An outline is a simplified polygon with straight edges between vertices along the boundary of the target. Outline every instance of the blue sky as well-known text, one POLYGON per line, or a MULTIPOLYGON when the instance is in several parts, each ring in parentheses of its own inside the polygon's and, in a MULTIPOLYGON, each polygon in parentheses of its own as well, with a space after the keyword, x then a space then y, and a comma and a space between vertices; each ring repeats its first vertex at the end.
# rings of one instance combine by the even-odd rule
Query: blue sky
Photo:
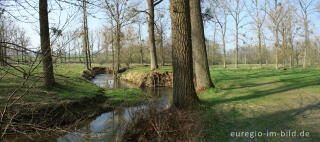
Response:
MULTIPOLYGON (((78 11, 71 6, 70 7, 65 4, 61 6, 65 7, 62 11, 58 9, 56 2, 51 1, 48 6, 52 8, 49 15, 50 19, 49 18, 50 27, 59 27, 59 22, 60 20, 60 25, 66 21, 70 15, 75 14, 76 16, 72 22, 67 26, 66 30, 73 30, 81 28, 82 24, 82 10, 78 11)), ((26 19, 27 23, 25 22, 16 22, 18 26, 24 28, 27 34, 31 39, 32 47, 39 47, 40 41, 39 32, 38 34, 39 24, 37 21, 38 15, 36 11, 32 8, 27 9, 15 7, 11 9, 11 13, 17 17, 24 16, 18 19, 26 19)), ((95 18, 89 15, 88 23, 90 31, 95 31, 104 28, 107 24, 106 14, 104 9, 99 9, 95 8, 89 10, 90 13, 94 13, 95 18)), ((247 9, 245 8, 242 10, 244 11, 242 16, 248 16, 242 23, 247 25, 240 29, 240 33, 246 34, 247 37, 246 42, 250 42, 250 39, 256 40, 256 32, 253 27, 255 26, 251 24, 245 24, 251 22, 252 20, 248 13, 247 9)), ((227 50, 235 47, 234 44, 234 31, 235 27, 234 22, 231 16, 228 16, 228 22, 226 39, 227 45, 227 50)), ((310 16, 311 23, 310 25, 311 29, 320 29, 320 15, 315 12, 310 16)), ((169 0, 164 0, 157 8, 165 12, 164 17, 167 21, 170 21, 169 8, 169 0)), ((205 33, 207 39, 213 40, 214 22, 209 22, 205 24, 205 33)), ((267 38, 267 45, 273 45, 273 39, 269 29, 268 30, 265 25, 264 32, 267 38)), ((140 3, 139 9, 146 9, 146 0, 132 0, 129 2, 140 3)), ((143 39, 147 39, 147 26, 145 23, 142 28, 143 39)), ((220 31, 217 31, 217 42, 221 41, 220 31)), ((311 36, 319 36, 320 34, 317 30, 313 30, 314 34, 311 36)), ((167 33, 167 37, 171 36, 170 35, 170 29, 167 33)), ((37 3, 30 1, 31 4, 37 5, 37 3)), ((319 1, 315 0, 314 5, 319 1)), ((166 25, 170 27, 170 23, 166 25)), ((247 2, 250 0, 246 0, 246 4, 247 2)))

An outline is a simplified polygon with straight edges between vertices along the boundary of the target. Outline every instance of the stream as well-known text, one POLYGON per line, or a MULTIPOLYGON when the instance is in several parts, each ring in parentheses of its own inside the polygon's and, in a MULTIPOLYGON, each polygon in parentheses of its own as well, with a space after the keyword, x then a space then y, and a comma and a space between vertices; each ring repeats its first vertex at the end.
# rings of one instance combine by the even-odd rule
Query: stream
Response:
MULTIPOLYGON (((148 105, 142 105, 140 106, 133 107, 114 109, 116 110, 110 112, 104 113, 97 117, 93 120, 85 122, 84 124, 79 127, 79 129, 70 134, 65 135, 57 138, 57 142, 68 142, 72 141, 81 142, 116 142, 119 136, 123 130, 126 123, 130 123, 131 116, 135 114, 139 110, 144 109, 148 109, 148 105)), ((172 88, 158 87, 160 88, 148 88, 142 89, 144 93, 150 96, 150 103, 151 103, 158 108, 163 109, 169 108, 172 103, 172 88)), ((137 86, 131 83, 119 80, 114 80, 112 76, 113 75, 104 74, 98 75, 91 81, 98 86, 103 87, 107 89, 116 89, 133 88, 137 88, 137 86)))

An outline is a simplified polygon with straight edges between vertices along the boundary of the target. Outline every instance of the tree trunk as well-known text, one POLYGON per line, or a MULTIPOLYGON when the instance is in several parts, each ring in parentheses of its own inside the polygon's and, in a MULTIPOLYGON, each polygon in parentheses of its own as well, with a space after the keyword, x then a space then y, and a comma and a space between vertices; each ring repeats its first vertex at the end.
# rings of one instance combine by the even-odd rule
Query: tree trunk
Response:
POLYGON ((121 34, 120 23, 117 23, 116 30, 116 41, 115 45, 116 43, 115 54, 115 62, 116 60, 115 65, 115 67, 114 74, 117 75, 119 71, 120 67, 120 44, 121 36, 120 38, 121 34))
POLYGON ((165 62, 164 51, 164 47, 163 43, 164 45, 163 32, 163 26, 161 22, 160 29, 160 45, 161 59, 161 65, 164 66, 165 66, 165 62))
POLYGON ((44 83, 46 87, 53 87, 53 86, 55 83, 55 81, 53 69, 51 52, 50 45, 50 39, 49 28, 48 15, 47 4, 47 0, 39 0, 39 10, 40 28, 41 47, 42 57, 42 58, 44 77, 44 83))
POLYGON ((83 43, 84 41, 83 46, 84 46, 83 49, 85 53, 85 60, 86 66, 88 70, 90 69, 90 65, 89 50, 88 46, 89 46, 87 35, 87 21, 86 6, 86 0, 83 0, 83 34, 84 32, 83 39, 83 43))
POLYGON ((149 15, 148 24, 149 42, 150 52, 150 57, 151 63, 150 61, 151 66, 151 70, 154 70, 158 68, 157 58, 156 49, 155 37, 154 28, 154 0, 147 0, 148 4, 148 9, 149 7, 148 11, 149 15))
POLYGON ((239 30, 238 27, 239 29, 238 24, 238 23, 236 23, 236 55, 235 64, 235 68, 238 68, 238 56, 239 48, 239 44, 238 40, 240 39, 238 39, 239 33, 238 34, 239 30))
POLYGON ((309 46, 309 39, 308 24, 308 20, 306 16, 304 19, 305 36, 305 42, 304 55, 303 68, 306 68, 306 62, 307 54, 307 50, 309 46))
POLYGON ((217 31, 216 26, 216 22, 214 25, 214 39, 213 43, 214 41, 213 46, 212 55, 211 53, 212 57, 212 66, 214 66, 214 52, 213 51, 215 50, 216 44, 216 33, 217 31))
POLYGON ((170 0, 170 7, 172 31, 172 54, 173 76, 173 99, 174 105, 180 108, 185 108, 190 107, 198 103, 198 98, 194 88, 193 79, 192 49, 191 36, 190 10, 189 4, 189 0, 170 0))
POLYGON ((201 13, 200 0, 190 0, 190 14, 191 18, 192 36, 192 47, 194 56, 193 56, 195 64, 196 85, 197 90, 204 90, 211 87, 214 87, 210 75, 208 63, 206 47, 204 31, 203 24, 202 16, 201 13))
POLYGON ((278 64, 278 55, 279 43, 280 45, 279 40, 279 32, 277 26, 276 28, 276 46, 275 44, 276 48, 276 69, 280 68, 279 67, 278 64))
POLYGON ((262 69, 262 48, 261 50, 262 46, 261 32, 261 28, 260 26, 258 33, 259 44, 258 42, 259 46, 258 44, 259 48, 258 46, 259 49, 259 59, 260 69, 262 69))
POLYGON ((140 49, 140 63, 143 64, 144 64, 143 61, 143 50, 142 39, 141 30, 141 26, 139 22, 139 40, 140 46, 139 44, 140 48, 139 51, 140 49))
POLYGON ((226 47, 225 38, 225 34, 222 34, 223 50, 223 60, 224 68, 226 68, 226 47))

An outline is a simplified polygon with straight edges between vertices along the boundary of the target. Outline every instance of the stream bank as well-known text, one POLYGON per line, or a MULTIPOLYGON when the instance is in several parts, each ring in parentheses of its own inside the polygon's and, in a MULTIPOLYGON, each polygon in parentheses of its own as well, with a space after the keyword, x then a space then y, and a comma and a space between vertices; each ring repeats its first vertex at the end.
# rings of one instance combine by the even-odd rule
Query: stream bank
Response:
POLYGON ((160 72, 152 71, 148 73, 135 71, 130 71, 121 75, 120 78, 122 80, 131 82, 137 85, 141 88, 146 87, 171 87, 172 89, 173 83, 173 73, 171 72, 166 71, 164 72, 160 72))

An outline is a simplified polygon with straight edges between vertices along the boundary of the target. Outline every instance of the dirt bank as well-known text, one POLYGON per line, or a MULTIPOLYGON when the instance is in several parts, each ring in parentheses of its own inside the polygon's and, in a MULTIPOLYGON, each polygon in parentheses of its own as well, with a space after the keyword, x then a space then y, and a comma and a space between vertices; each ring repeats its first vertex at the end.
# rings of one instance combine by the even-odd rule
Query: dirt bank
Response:
POLYGON ((92 98, 86 97, 75 100, 57 100, 58 103, 44 104, 31 104, 17 105, 13 106, 11 110, 6 114, 2 122, 5 127, 1 127, 1 132, 5 133, 5 135, 30 134, 29 133, 39 132, 50 135, 52 133, 59 133, 61 129, 68 130, 76 126, 80 122, 86 120, 91 119, 99 115, 104 112, 110 111, 114 109, 114 107, 103 105, 107 98, 101 95, 102 96, 90 97, 92 98))
MULTIPOLYGON (((83 70, 81 74, 81 77, 85 78, 86 80, 90 80, 94 78, 96 75, 103 74, 113 74, 113 71, 111 67, 94 67, 90 70, 83 70)), ((130 69, 136 68, 139 67, 144 67, 148 65, 134 65, 136 66, 132 66, 124 67, 119 69, 119 73, 123 73, 130 69)))
POLYGON ((151 73, 137 72, 134 71, 126 73, 122 75, 121 75, 120 79, 122 80, 131 82, 138 85, 140 87, 172 87, 173 85, 173 73, 171 72, 165 71, 167 72, 149 72, 151 73))
POLYGON ((104 67, 94 67, 90 70, 83 70, 81 74, 81 77, 85 78, 86 80, 90 80, 94 78, 96 75, 100 74, 104 74, 110 72, 110 70, 108 68, 104 67))

